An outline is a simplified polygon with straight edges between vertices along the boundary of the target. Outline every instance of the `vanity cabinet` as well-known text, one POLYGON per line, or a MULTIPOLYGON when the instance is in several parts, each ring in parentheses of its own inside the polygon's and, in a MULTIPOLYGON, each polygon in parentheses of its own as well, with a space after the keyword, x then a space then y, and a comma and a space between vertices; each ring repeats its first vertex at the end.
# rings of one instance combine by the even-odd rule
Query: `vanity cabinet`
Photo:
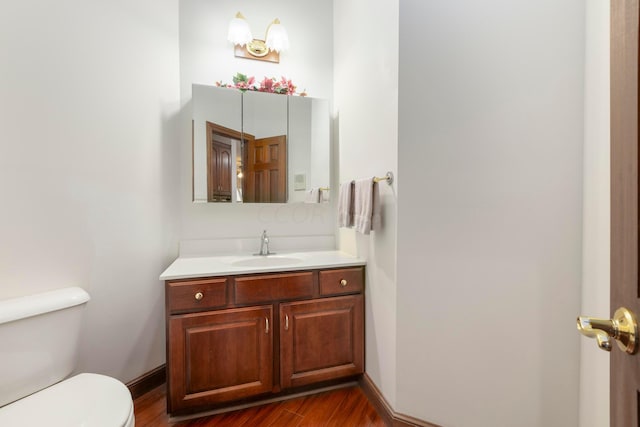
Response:
POLYGON ((364 309, 363 302, 364 266, 346 268, 190 279, 171 280, 166 282, 167 360, 167 409, 169 413, 178 414, 217 408, 249 400, 268 398, 335 381, 352 379, 364 371, 364 309))

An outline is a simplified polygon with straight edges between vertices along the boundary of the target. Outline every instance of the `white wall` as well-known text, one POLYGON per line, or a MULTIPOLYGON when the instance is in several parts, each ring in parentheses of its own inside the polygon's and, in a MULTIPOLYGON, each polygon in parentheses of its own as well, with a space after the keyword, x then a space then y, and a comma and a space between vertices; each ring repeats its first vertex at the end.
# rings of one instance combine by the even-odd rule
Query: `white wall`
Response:
POLYGON ((575 329, 575 318, 580 309, 582 208, 584 49, 585 8, 583 0, 447 1, 400 0, 400 17, 397 334, 397 411, 447 426, 576 426, 578 422, 579 337, 575 329))
POLYGON ((92 296, 87 308, 80 354, 80 370, 107 373, 126 381, 164 363, 164 297, 158 275, 175 252, 175 237, 177 181, 176 142, 173 122, 179 103, 178 46, 178 1, 96 1, 67 0, 55 3, 44 1, 5 1, 0 19, 0 192, 3 200, 0 215, 0 299, 69 286, 83 286, 92 296))
MULTIPOLYGON (((339 182, 373 176, 384 176, 388 170, 396 173, 398 152, 398 2, 381 0, 370 1, 362 0, 341 1, 335 0, 334 5, 335 42, 334 47, 335 112, 339 137, 339 182)), ((367 260, 366 277, 366 371, 390 404, 394 407, 396 399, 396 233, 397 227, 396 212, 397 206, 396 187, 381 183, 380 190, 382 206, 383 228, 366 237, 347 229, 340 229, 339 246, 343 250, 355 253, 367 260)))
MULTIPOLYGON (((325 167, 330 164, 331 149, 327 149, 325 141, 331 140, 331 131, 329 111, 329 101, 321 99, 312 99, 310 103, 311 105, 311 118, 310 153, 309 158, 312 159, 310 167, 310 187, 315 188, 322 187, 326 188, 330 186, 331 178, 331 168, 325 167)), ((334 191, 334 195, 338 195, 338 191, 334 191)))
MULTIPOLYGON (((582 306, 580 314, 605 318, 609 316, 610 248, 610 157, 609 142, 610 138, 609 117, 610 112, 609 73, 609 1, 595 0, 587 0, 586 6, 585 119, 583 229, 583 257, 582 306)), ((605 427, 609 425, 609 354, 599 349, 593 339, 581 338, 580 388, 580 427, 605 427)))
POLYGON ((180 121, 181 127, 180 176, 181 239, 205 239, 243 237, 256 237, 256 245, 260 234, 266 227, 271 237, 303 235, 332 235, 335 230, 334 204, 313 205, 309 204, 248 204, 239 206, 228 204, 192 204, 191 199, 191 83, 211 84, 220 81, 232 84, 232 77, 238 72, 258 78, 286 76, 311 96, 330 99, 333 94, 333 18, 331 2, 271 0, 267 3, 257 0, 221 0, 213 2, 204 0, 185 0, 180 2, 180 81, 182 106, 180 121), (228 24, 239 10, 247 18, 255 37, 261 37, 271 21, 277 17, 287 29, 292 47, 281 55, 279 64, 234 57, 232 45, 226 41, 228 24))

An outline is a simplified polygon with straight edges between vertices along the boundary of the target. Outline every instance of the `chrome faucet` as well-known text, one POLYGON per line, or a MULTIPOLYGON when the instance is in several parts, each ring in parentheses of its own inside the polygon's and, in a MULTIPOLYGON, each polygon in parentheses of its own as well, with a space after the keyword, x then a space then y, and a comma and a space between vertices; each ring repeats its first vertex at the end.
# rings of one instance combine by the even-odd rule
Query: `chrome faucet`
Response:
POLYGON ((269 250, 269 238, 265 229, 263 232, 261 236, 261 240, 260 251, 257 255, 264 256, 271 254, 269 250))

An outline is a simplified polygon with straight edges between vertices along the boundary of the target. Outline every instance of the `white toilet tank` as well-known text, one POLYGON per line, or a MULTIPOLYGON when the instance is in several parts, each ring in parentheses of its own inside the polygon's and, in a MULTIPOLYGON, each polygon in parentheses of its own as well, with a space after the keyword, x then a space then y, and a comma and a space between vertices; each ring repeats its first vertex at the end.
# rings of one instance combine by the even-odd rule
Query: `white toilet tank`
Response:
POLYGON ((63 380, 73 371, 76 363, 77 347, 81 323, 82 309, 90 297, 82 288, 72 287, 50 292, 0 301, 0 407, 63 380))

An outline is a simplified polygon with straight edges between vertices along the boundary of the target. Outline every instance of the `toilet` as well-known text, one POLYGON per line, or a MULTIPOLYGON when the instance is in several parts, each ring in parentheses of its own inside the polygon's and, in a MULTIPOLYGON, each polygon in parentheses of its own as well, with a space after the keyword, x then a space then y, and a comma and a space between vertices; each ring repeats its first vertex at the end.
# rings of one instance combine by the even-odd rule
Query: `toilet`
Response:
POLYGON ((77 348, 83 309, 90 297, 82 288, 72 287, 30 296, 0 301, 0 426, 23 427, 43 426, 58 427, 133 427, 135 423, 131 394, 125 385, 116 379, 99 374, 83 373, 69 377, 75 367, 77 348))

